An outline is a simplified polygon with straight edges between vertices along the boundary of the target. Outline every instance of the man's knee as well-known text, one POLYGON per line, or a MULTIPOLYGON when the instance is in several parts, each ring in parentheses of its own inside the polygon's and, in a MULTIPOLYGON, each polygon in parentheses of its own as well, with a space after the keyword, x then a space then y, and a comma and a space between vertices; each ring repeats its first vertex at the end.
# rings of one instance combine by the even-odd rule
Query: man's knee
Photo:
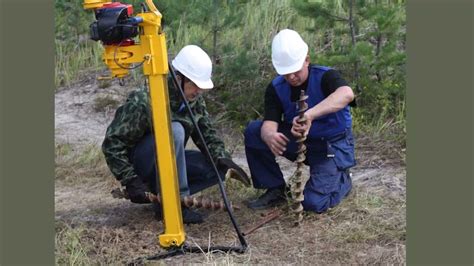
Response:
POLYGON ((351 189, 351 184, 342 184, 338 190, 331 192, 327 193, 323 193, 316 191, 306 190, 304 195, 305 197, 303 204, 305 210, 313 211, 317 213, 321 213, 325 212, 330 208, 332 208, 340 204, 343 199, 347 196, 351 189))
POLYGON ((172 128, 174 141, 175 145, 182 144, 184 143, 185 136, 185 132, 184 128, 180 122, 172 122, 172 128))
POLYGON ((318 213, 322 213, 327 211, 331 207, 331 199, 330 195, 324 195, 316 192, 309 195, 305 194, 305 199, 302 204, 303 204, 304 209, 307 211, 312 211, 318 213))

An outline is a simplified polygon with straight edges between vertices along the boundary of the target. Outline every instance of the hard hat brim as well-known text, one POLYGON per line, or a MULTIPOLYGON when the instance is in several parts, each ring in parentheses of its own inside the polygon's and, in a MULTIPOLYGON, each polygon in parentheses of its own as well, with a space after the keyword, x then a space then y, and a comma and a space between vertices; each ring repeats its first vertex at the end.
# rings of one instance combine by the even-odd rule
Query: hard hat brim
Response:
POLYGON ((306 56, 303 57, 295 63, 289 66, 281 66, 274 63, 272 59, 272 62, 274 67, 276 71, 279 75, 285 75, 297 72, 298 71, 303 67, 304 62, 306 58, 306 56))
POLYGON ((196 85, 197 86, 201 89, 205 90, 206 89, 211 89, 215 86, 214 85, 211 79, 210 79, 206 81, 196 81, 192 79, 190 80, 193 81, 196 85))

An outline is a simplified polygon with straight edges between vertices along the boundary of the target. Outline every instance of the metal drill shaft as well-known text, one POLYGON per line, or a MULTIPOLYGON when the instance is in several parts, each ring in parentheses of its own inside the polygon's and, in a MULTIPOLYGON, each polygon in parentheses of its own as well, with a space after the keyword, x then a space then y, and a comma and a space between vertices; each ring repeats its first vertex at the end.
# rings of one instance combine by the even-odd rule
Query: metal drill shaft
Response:
MULTIPOLYGON (((304 199, 303 193, 305 185, 307 179, 303 179, 303 165, 306 158, 305 154, 306 152, 306 146, 304 143, 307 137, 303 134, 296 139, 296 141, 298 144, 296 164, 298 165, 292 177, 290 177, 290 185, 291 197, 292 197, 290 206, 296 217, 295 225, 300 225, 303 219, 303 209, 302 202, 304 199)), ((306 100, 308 97, 302 89, 300 95, 298 102, 298 118, 297 122, 302 123, 306 121, 304 114, 308 107, 306 100)))

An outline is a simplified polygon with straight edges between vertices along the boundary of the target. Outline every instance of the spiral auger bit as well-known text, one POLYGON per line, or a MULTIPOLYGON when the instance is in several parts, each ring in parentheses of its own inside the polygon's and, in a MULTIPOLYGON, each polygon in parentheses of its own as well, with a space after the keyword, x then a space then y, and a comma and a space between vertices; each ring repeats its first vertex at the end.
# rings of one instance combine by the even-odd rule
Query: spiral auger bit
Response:
MULTIPOLYGON (((185 196, 181 198, 181 204, 186 207, 200 209, 206 209, 214 211, 220 210, 225 211, 227 210, 223 201, 216 201, 206 197, 202 196, 192 197, 194 196, 185 196)), ((126 191, 120 188, 117 188, 111 191, 111 193, 114 198, 118 198, 129 199, 129 197, 126 191)), ((145 193, 151 202, 161 203, 161 199, 159 196, 149 192, 145 193)), ((234 210, 238 210, 241 208, 230 203, 230 208, 234 210)))
MULTIPOLYGON (((303 178, 303 165, 306 158, 305 154, 306 152, 306 146, 304 143, 307 137, 303 134, 296 139, 298 146, 297 153, 297 157, 296 161, 297 167, 294 173, 289 180, 291 196, 290 206, 292 210, 296 217, 295 225, 300 225, 303 219, 303 208, 302 203, 304 199, 303 191, 307 180, 303 178)), ((302 89, 300 95, 298 102, 298 118, 297 122, 302 123, 306 121, 304 114, 308 107, 306 100, 308 97, 302 89)))

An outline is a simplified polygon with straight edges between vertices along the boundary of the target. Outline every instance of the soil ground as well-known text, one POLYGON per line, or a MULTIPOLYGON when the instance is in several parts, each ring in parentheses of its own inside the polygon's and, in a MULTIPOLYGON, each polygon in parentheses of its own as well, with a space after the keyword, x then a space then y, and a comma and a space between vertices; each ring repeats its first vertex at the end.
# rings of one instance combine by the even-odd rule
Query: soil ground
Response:
MULTIPOLYGON (((129 263, 138 258, 153 255, 163 251, 157 244, 157 235, 163 231, 163 223, 154 219, 151 206, 134 204, 128 201, 113 198, 109 192, 119 185, 108 170, 100 152, 100 146, 107 126, 113 117, 117 104, 122 102, 131 89, 119 86, 114 82, 105 85, 93 80, 86 80, 68 88, 60 88, 55 96, 56 177, 55 188, 56 257, 58 264, 74 263, 113 264, 129 263)), ((406 217, 405 213, 406 173, 403 158, 404 151, 387 141, 366 136, 356 135, 356 143, 358 165, 352 169, 354 187, 352 193, 338 206, 323 214, 306 213, 302 226, 293 227, 293 217, 288 213, 265 225, 248 236, 249 248, 245 254, 225 253, 206 253, 190 254, 164 259, 164 263, 255 264, 366 264, 374 263, 405 264, 406 217)), ((240 245, 226 212, 200 211, 208 216, 202 225, 186 225, 187 243, 204 247, 211 245, 240 245)), ((245 207, 245 200, 258 196, 261 192, 243 186, 234 180, 226 180, 227 193, 234 204, 242 207, 234 212, 241 229, 248 229, 269 210, 255 212, 245 207)), ((225 142, 232 150, 234 160, 248 172, 247 164, 242 145, 241 133, 222 131, 225 142)), ((293 173, 294 165, 284 159, 278 159, 286 177, 293 173)), ((218 188, 210 188, 201 193, 219 200, 218 188)))

